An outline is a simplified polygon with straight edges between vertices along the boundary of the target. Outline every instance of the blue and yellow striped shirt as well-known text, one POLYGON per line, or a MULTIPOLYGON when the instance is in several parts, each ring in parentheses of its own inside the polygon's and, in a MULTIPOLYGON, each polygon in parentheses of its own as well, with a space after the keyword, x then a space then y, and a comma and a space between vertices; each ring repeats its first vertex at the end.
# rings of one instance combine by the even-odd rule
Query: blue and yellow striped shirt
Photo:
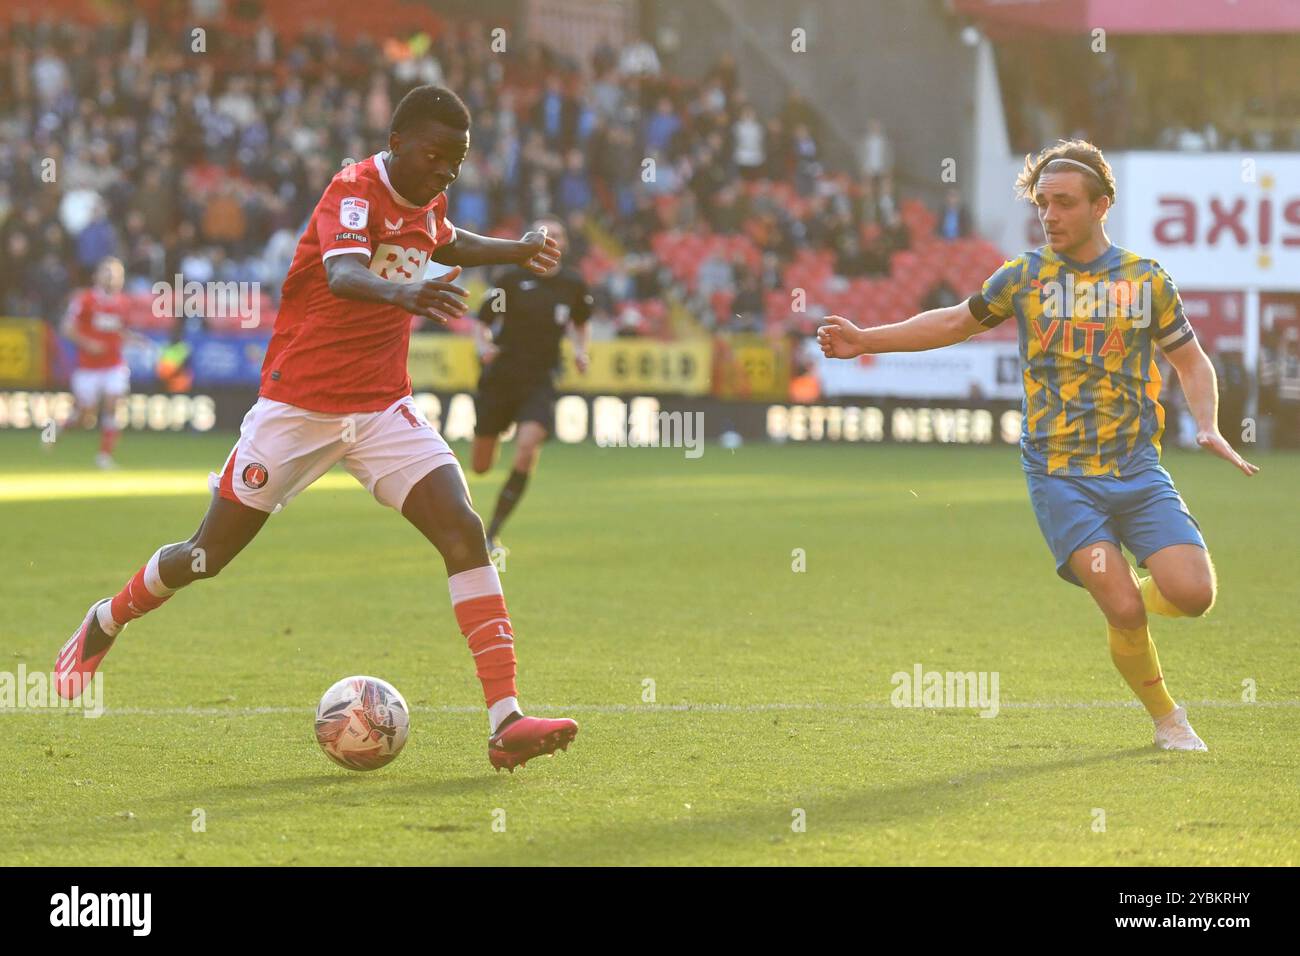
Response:
POLYGON ((973 315, 988 329, 1014 316, 1017 323, 1024 389, 1021 447, 1025 471, 1055 475, 1089 476, 1134 474, 1158 465, 1165 413, 1158 400, 1162 381, 1154 359, 1157 345, 1167 353, 1195 339, 1174 282, 1158 264, 1112 244, 1101 256, 1089 263, 1076 263, 1043 246, 1005 263, 969 301, 973 315))

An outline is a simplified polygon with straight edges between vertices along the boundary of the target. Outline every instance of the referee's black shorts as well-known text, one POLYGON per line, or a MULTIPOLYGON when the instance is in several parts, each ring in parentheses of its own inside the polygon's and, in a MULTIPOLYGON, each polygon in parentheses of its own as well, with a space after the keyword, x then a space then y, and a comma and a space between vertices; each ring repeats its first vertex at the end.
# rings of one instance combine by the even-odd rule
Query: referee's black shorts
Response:
POLYGON ((485 374, 481 377, 475 400, 476 417, 475 434, 481 437, 495 437, 506 431, 512 423, 536 422, 546 430, 548 437, 554 432, 556 392, 553 382, 549 378, 539 382, 520 382, 485 374))

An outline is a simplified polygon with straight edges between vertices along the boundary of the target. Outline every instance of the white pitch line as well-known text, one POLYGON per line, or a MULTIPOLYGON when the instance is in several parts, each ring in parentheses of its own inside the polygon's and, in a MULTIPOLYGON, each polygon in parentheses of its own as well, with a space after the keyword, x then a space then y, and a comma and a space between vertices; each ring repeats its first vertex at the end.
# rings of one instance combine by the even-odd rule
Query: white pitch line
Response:
MULTIPOLYGON (((718 703, 647 705, 601 705, 597 704, 541 705, 528 708, 531 714, 562 714, 575 713, 652 715, 662 713, 729 713, 878 711, 979 710, 977 706, 961 708, 917 707, 902 708, 881 702, 835 703, 768 703, 726 704, 718 703)), ((105 708, 101 716, 182 717, 242 718, 269 715, 297 714, 306 716, 314 712, 306 707, 190 707, 177 708, 105 708)), ((1141 705, 1136 701, 1025 701, 1001 703, 998 710, 1057 710, 1138 709, 1141 705)), ((1199 708, 1245 709, 1250 708, 1300 708, 1300 700, 1285 700, 1248 702, 1228 700, 1184 701, 1185 706, 1199 708)), ((444 705, 440 706, 416 705, 410 709, 417 713, 452 714, 481 714, 483 707, 444 705)), ((56 708, 0 708, 0 714, 45 714, 52 711, 80 715, 81 708, 61 706, 56 708)))

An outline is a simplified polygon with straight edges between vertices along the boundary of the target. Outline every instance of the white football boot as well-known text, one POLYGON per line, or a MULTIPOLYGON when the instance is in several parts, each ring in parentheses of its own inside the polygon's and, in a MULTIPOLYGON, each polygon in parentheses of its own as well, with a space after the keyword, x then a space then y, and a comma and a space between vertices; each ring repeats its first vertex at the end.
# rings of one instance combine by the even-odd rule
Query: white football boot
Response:
POLYGON ((1162 718, 1155 720, 1155 732, 1154 743, 1156 747, 1165 750, 1192 751, 1208 751, 1208 747, 1192 728, 1187 719, 1186 710, 1179 705, 1174 711, 1162 718))

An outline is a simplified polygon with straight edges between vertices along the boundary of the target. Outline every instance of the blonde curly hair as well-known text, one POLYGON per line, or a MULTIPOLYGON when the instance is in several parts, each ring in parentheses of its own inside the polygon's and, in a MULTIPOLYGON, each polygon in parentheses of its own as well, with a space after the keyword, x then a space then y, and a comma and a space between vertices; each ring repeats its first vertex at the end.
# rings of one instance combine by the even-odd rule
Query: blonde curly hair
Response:
POLYGON ((1090 202, 1106 195, 1112 207, 1116 201, 1116 185, 1112 169, 1099 148, 1085 140, 1060 140, 1054 145, 1044 149, 1036 157, 1026 154, 1024 167, 1016 179, 1015 188, 1017 197, 1034 202, 1037 184, 1043 172, 1067 172, 1074 171, 1084 173, 1090 202))

